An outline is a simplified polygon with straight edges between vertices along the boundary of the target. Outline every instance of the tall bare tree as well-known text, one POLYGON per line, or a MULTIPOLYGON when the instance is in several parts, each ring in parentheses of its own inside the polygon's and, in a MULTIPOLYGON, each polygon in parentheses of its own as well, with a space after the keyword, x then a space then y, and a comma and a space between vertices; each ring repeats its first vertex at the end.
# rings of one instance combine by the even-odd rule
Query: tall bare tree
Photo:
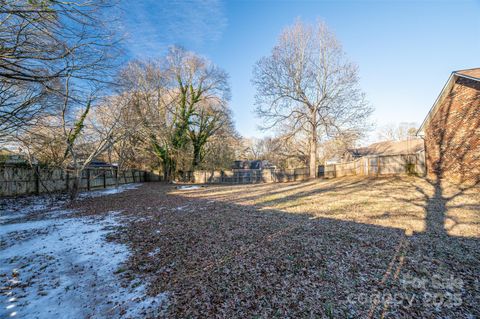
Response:
POLYGON ((99 0, 86 1, 82 0, 65 1, 55 0, 0 0, 0 138, 23 130, 47 110, 52 114, 57 111, 53 106, 62 103, 57 100, 49 104, 48 99, 55 98, 63 98, 66 79, 86 83, 94 81, 98 83, 107 79, 106 73, 110 68, 111 55, 115 52, 114 47, 118 39, 113 28, 109 28, 115 18, 110 8, 115 5, 115 1, 99 0))
POLYGON ((71 199, 75 199, 80 189, 80 184, 83 172, 93 160, 99 157, 128 135, 129 131, 121 126, 121 117, 126 106, 116 98, 106 98, 94 106, 90 100, 84 109, 78 111, 74 118, 67 119, 63 114, 67 114, 68 103, 64 103, 61 114, 41 118, 33 127, 19 137, 22 147, 31 156, 45 165, 62 168, 71 174, 73 183, 69 190, 71 199))
POLYGON ((190 123, 188 130, 189 135, 193 148, 192 170, 196 168, 203 162, 205 155, 205 146, 211 137, 217 133, 224 125, 230 125, 231 118, 223 100, 219 99, 216 101, 213 99, 199 104, 198 106, 191 116, 190 123))
POLYGON ((359 87, 358 69, 356 65, 348 61, 339 42, 334 35, 322 21, 310 26, 299 21, 293 25, 286 28, 280 36, 270 55, 262 58, 255 64, 253 82, 257 89, 256 99, 257 105, 257 114, 264 119, 264 130, 283 126, 288 123, 292 135, 302 131, 308 132, 309 144, 309 161, 310 177, 316 177, 317 157, 317 148, 320 136, 332 136, 345 132, 355 133, 360 135, 367 124, 367 120, 372 111, 359 87))
POLYGON ((118 189, 119 181, 127 168, 138 168, 142 164, 139 160, 139 144, 137 130, 134 111, 129 106, 129 102, 130 98, 126 95, 115 95, 104 98, 92 111, 86 122, 88 132, 86 132, 90 137, 90 145, 96 144, 100 141, 105 141, 105 152, 95 154, 95 157, 104 159, 111 163, 116 163, 115 169, 111 165, 111 174, 117 174, 115 181, 115 185, 118 189))
POLYGON ((290 168, 305 167, 308 163, 308 141, 304 144, 304 136, 301 134, 297 134, 292 136, 289 134, 279 134, 274 137, 266 137, 259 139, 243 139, 243 153, 241 154, 241 158, 252 160, 265 160, 279 168, 290 168))
POLYGON ((147 146, 146 150, 150 152, 158 159, 159 163, 163 168, 165 178, 168 179, 172 158, 170 152, 171 133, 173 130, 174 121, 170 111, 173 107, 173 97, 170 98, 168 82, 169 74, 166 73, 165 69, 164 61, 156 61, 152 60, 144 61, 136 60, 129 63, 119 72, 120 94, 128 98, 129 109, 133 110, 129 119, 130 123, 135 123, 137 130, 137 135, 140 142, 147 146))
POLYGON ((107 137, 95 136, 87 132, 87 120, 110 84, 112 73, 116 64, 118 37, 115 28, 109 24, 114 23, 115 16, 109 8, 116 3, 103 0, 82 1, 36 0, 1 1, 0 37, 3 43, 0 49, 0 83, 7 89, 1 92, 3 98, 13 96, 13 103, 1 105, 0 131, 13 125, 19 138, 24 142, 36 136, 31 142, 37 144, 46 143, 52 152, 53 161, 45 163, 58 165, 67 170, 72 171, 75 177, 71 195, 72 199, 76 197, 82 172, 94 158, 104 151, 111 142, 112 136, 111 131, 107 137))
POLYGON ((229 120, 219 126, 219 128, 208 140, 203 149, 202 154, 203 161, 200 165, 202 168, 210 170, 221 169, 230 169, 232 164, 235 159, 239 159, 237 153, 241 145, 241 139, 238 133, 236 132, 233 121, 229 120))

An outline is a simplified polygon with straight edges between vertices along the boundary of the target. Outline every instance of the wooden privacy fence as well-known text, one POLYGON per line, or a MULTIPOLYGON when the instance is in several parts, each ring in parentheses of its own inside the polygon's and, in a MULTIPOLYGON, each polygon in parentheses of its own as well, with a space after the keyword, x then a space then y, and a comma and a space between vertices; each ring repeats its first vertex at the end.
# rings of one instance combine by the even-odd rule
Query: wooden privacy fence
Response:
POLYGON ((425 165, 425 153, 424 151, 412 154, 388 155, 384 155, 366 156, 350 162, 335 164, 324 165, 324 178, 330 178, 348 176, 376 176, 387 175, 412 174, 424 176, 426 172, 425 165))
POLYGON ((278 182, 299 181, 308 179, 309 175, 309 171, 308 168, 297 168, 295 169, 288 169, 284 170, 276 169, 237 169, 221 171, 216 170, 212 171, 204 170, 200 170, 192 172, 187 172, 180 176, 178 180, 184 182, 191 182, 204 184, 213 183, 243 184, 254 183, 265 183, 278 182))
MULTIPOLYGON (((322 165, 318 166, 317 176, 320 178, 331 178, 349 176, 380 176, 406 174, 425 175, 425 152, 420 152, 413 154, 387 155, 366 156, 350 162, 335 164, 322 165)), ((309 177, 309 168, 283 169, 237 169, 222 171, 216 171, 200 170, 192 172, 185 172, 178 179, 178 181, 185 182, 191 182, 203 184, 214 183, 242 184, 255 183, 287 182, 307 180, 309 177)))
MULTIPOLYGON (((14 196, 28 194, 36 194, 52 192, 64 192, 69 190, 73 185, 73 176, 69 173, 59 168, 48 168, 21 166, 0 166, 0 196, 14 196)), ((88 168, 83 171, 80 186, 80 190, 91 190, 111 187, 116 185, 117 180, 119 185, 130 183, 153 181, 162 181, 161 177, 151 172, 132 169, 120 171, 114 168, 88 168)))
MULTIPOLYGON (((425 152, 421 152, 413 154, 370 156, 363 157, 351 162, 318 166, 318 176, 328 178, 348 176, 375 176, 401 174, 408 174, 425 175, 425 152)), ((62 192, 67 191, 73 186, 73 177, 67 172, 59 168, 48 168, 4 165, 0 167, 0 196, 12 196, 28 194, 37 194, 49 192, 62 192)), ((184 173, 178 180, 185 182, 192 182, 204 184, 209 183, 218 183, 239 184, 301 181, 309 178, 309 168, 297 168, 295 169, 238 169, 222 171, 212 171, 202 170, 184 173)), ((111 187, 117 184, 123 184, 139 182, 162 181, 162 177, 154 173, 132 169, 118 172, 116 168, 90 168, 83 171, 80 187, 81 190, 91 190, 111 187)))

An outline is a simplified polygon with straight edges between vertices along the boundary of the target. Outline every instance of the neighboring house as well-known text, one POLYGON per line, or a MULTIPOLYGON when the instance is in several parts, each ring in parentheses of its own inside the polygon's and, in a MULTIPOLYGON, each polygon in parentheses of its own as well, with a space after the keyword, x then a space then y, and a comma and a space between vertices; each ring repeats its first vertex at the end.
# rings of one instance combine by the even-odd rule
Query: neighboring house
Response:
POLYGON ((452 72, 448 80, 420 128, 417 134, 424 137, 425 141, 427 173, 431 176, 451 178, 460 181, 480 181, 480 68, 452 72))
POLYGON ((420 152, 424 150, 424 141, 421 139, 414 138, 416 139, 412 139, 401 141, 390 141, 378 142, 370 145, 366 147, 362 147, 353 149, 349 149, 342 155, 341 162, 349 162, 361 157, 368 156, 396 155, 414 154, 420 152))

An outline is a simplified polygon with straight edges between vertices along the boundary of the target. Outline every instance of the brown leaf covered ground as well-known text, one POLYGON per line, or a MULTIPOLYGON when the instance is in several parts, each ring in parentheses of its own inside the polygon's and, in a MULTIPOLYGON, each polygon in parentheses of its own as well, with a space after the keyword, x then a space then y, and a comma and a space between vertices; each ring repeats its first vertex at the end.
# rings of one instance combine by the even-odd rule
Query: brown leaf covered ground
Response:
POLYGON ((379 179, 347 178, 296 183, 243 185, 216 185, 193 190, 180 190, 171 185, 148 183, 138 189, 107 197, 87 199, 77 204, 84 214, 102 214, 112 210, 121 211, 130 220, 112 239, 128 244, 133 253, 121 275, 125 281, 141 278, 148 283, 150 295, 167 291, 170 297, 166 317, 199 318, 382 318, 478 318, 480 312, 480 187, 460 187, 413 177, 392 177, 379 179))

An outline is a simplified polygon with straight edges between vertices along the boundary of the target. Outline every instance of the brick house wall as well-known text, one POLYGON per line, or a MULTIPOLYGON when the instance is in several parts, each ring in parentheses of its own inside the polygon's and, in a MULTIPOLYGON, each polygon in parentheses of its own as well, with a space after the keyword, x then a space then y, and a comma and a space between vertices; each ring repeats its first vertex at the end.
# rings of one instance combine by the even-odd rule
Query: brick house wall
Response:
POLYGON ((475 182, 480 181, 480 82, 462 77, 453 77, 453 84, 446 93, 445 97, 439 101, 438 108, 424 128, 425 136, 426 160, 428 175, 432 177, 448 178, 461 182, 475 182))

